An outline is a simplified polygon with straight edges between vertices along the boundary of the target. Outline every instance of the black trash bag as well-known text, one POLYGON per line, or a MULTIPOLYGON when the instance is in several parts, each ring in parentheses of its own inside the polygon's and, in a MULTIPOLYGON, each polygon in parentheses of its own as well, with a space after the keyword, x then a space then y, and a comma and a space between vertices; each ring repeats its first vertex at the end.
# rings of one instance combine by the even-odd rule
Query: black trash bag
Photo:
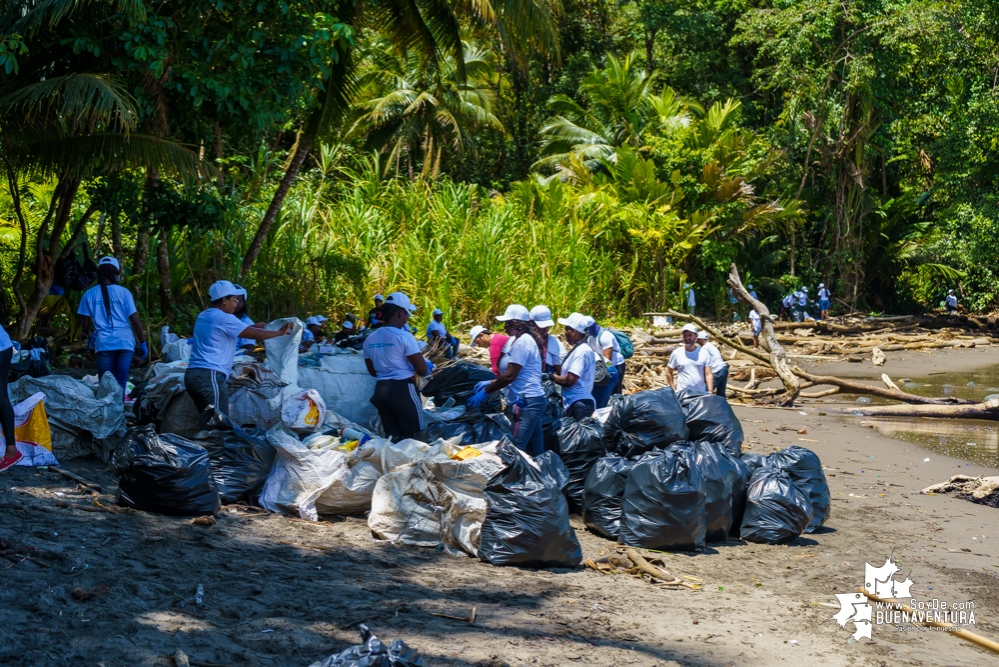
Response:
POLYGON ((598 459, 606 455, 606 447, 603 437, 603 425, 593 418, 586 418, 578 422, 571 418, 565 418, 556 423, 559 456, 569 471, 570 479, 565 492, 571 512, 580 512, 582 505, 583 491, 589 472, 598 459))
POLYGON ((759 468, 753 473, 748 486, 745 512, 740 530, 740 536, 747 541, 771 544, 778 544, 792 541, 804 532, 812 518, 812 508, 805 493, 798 489, 787 472, 768 464, 759 468))
POLYGON ((732 456, 727 450, 719 450, 736 466, 738 473, 738 478, 734 487, 732 500, 733 504, 733 522, 729 533, 731 537, 740 538, 740 529, 744 515, 746 503, 747 488, 752 471, 742 458, 732 456))
POLYGON ((611 455, 597 459, 586 478, 582 498, 582 515, 585 525, 594 532, 609 539, 617 540, 619 535, 624 491, 628 476, 636 462, 615 455, 611 455))
POLYGON ((464 414, 453 421, 431 423, 413 438, 429 443, 439 438, 447 439, 460 435, 463 444, 468 445, 487 443, 512 437, 512 425, 506 415, 501 413, 483 415, 477 412, 464 414))
POLYGON ((828 518, 831 510, 831 497, 827 481, 819 457, 809 449, 799 446, 792 446, 774 453, 767 457, 771 464, 788 473, 795 484, 808 498, 813 511, 813 516, 805 532, 813 533, 821 527, 828 518))
POLYGON ((218 513, 220 506, 220 495, 212 480, 209 455, 206 449, 189 440, 173 434, 157 434, 151 425, 131 428, 125 440, 115 453, 112 465, 116 473, 121 475, 116 500, 119 505, 164 515, 195 516, 218 513))
POLYGON ((608 449, 628 458, 637 457, 655 448, 664 449, 674 442, 688 439, 688 431, 682 409, 671 388, 637 392, 615 402, 605 423, 604 430, 608 449))
POLYGON ((560 491, 564 493, 570 480, 570 472, 556 452, 552 451, 547 451, 533 459, 539 465, 544 473, 557 482, 560 491))
POLYGON ((706 441, 722 445, 734 456, 738 457, 742 454, 743 431, 741 424, 725 397, 709 394, 691 397, 682 406, 686 414, 686 423, 691 441, 706 441))
POLYGON ((552 381, 549 375, 544 375, 542 384, 546 400, 546 408, 542 418, 542 427, 545 451, 558 451, 557 422, 564 417, 564 408, 559 386, 552 381))
POLYGON ((538 567, 575 567, 582 561, 582 550, 569 521, 567 502, 557 483, 526 455, 518 450, 508 439, 498 445, 498 454, 508 466, 492 478, 484 489, 487 511, 482 527, 478 557, 496 566, 508 565, 538 567))
POLYGON ((276 448, 267 441, 264 429, 253 429, 248 431, 236 426, 230 430, 217 430, 208 432, 198 440, 204 440, 206 449, 210 451, 210 462, 213 481, 220 494, 222 505, 234 504, 242 500, 247 500, 259 494, 271 468, 276 455, 276 448))
POLYGON ((693 551, 705 545, 707 527, 705 509, 706 494, 704 477, 699 472, 692 449, 679 445, 675 450, 649 452, 639 459, 629 474, 622 503, 622 517, 618 541, 625 545, 670 551, 693 551))
POLYGON ((746 465, 750 474, 760 467, 767 463, 767 455, 748 453, 743 453, 740 458, 746 465))
MULTIPOLYGON (((444 405, 448 398, 454 398, 456 405, 465 405, 474 393, 474 386, 481 381, 492 381, 497 378, 490 369, 467 361, 460 361, 435 372, 422 390, 423 395, 432 397, 436 406, 444 405)), ((484 413, 490 413, 499 412, 501 405, 500 396, 501 392, 493 392, 477 411, 484 413)))
POLYGON ((679 442, 670 446, 670 450, 675 451, 681 448, 689 448, 694 457, 696 468, 705 481, 705 504, 706 542, 726 541, 735 520, 736 504, 740 489, 743 496, 742 502, 744 506, 745 482, 743 476, 744 464, 730 455, 722 446, 711 442, 700 441, 695 443, 679 442))
POLYGON ((408 647, 401 639, 397 639, 386 647, 377 637, 372 634, 366 625, 362 624, 359 627, 363 644, 351 647, 341 653, 333 655, 321 662, 314 663, 313 667, 428 667, 414 650, 408 647))

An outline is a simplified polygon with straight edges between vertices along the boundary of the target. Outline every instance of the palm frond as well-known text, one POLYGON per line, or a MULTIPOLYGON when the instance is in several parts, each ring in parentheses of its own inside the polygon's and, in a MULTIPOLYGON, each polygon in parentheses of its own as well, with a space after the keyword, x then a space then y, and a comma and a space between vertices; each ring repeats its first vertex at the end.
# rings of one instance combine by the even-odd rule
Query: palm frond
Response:
POLYGON ((7 124, 47 127, 62 125, 77 127, 86 122, 116 125, 126 132, 136 125, 137 117, 134 100, 123 87, 106 74, 82 73, 50 78, 23 86, 0 98, 0 115, 7 124))

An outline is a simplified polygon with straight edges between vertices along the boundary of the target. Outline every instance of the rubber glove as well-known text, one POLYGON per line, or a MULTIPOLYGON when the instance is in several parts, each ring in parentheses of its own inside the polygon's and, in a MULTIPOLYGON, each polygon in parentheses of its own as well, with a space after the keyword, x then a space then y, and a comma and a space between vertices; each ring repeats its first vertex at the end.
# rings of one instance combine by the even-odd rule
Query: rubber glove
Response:
POLYGON ((478 408, 484 403, 488 396, 484 388, 476 391, 474 395, 467 401, 467 407, 472 408, 478 408))
POLYGON ((142 342, 138 344, 138 357, 141 362, 147 359, 149 355, 147 342, 142 342))
POLYGON ((91 351, 95 351, 96 343, 96 332, 91 332, 88 338, 87 348, 91 351))
POLYGON ((436 367, 431 361, 427 360, 426 361, 427 371, 427 375, 428 375, 432 373, 436 367))
POLYGON ((483 389, 493 382, 489 380, 477 382, 474 388, 474 392, 478 392, 478 391, 483 389))

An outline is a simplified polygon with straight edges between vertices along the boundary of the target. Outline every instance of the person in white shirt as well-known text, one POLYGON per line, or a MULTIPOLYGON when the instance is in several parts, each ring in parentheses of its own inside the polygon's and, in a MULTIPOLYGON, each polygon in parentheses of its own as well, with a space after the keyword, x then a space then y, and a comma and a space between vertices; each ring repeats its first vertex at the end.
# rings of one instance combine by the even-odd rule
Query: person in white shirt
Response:
POLYGON ((685 283, 684 287, 687 291, 687 303, 688 313, 691 315, 695 315, 696 305, 696 298, 695 291, 693 287, 690 283, 685 283))
POLYGON ((98 260, 98 285, 86 291, 81 300, 78 310, 84 335, 89 335, 92 327, 94 332, 94 351, 96 355, 97 376, 102 377, 107 372, 111 372, 124 389, 127 384, 131 361, 137 347, 140 360, 148 359, 148 348, 131 291, 117 285, 120 275, 119 263, 114 257, 106 256, 98 260))
POLYGON ((820 309, 820 320, 825 320, 829 318, 830 300, 830 294, 829 290, 825 286, 823 282, 818 285, 818 293, 820 309))
POLYGON ((427 343, 432 346, 436 344, 444 346, 445 358, 452 359, 457 355, 458 347, 458 340, 448 332, 443 322, 443 311, 438 308, 433 311, 431 320, 426 329, 426 335, 427 343), (443 338, 443 343, 437 342, 443 338))
POLYGON ((810 300, 809 298, 807 286, 803 286, 796 294, 797 322, 803 322, 806 320, 808 313, 808 304, 810 300))
POLYGON ((591 318, 587 318, 590 323, 588 330, 588 343, 598 357, 606 363, 608 373, 612 376, 611 384, 595 388, 594 395, 598 408, 606 407, 612 394, 622 394, 624 376, 626 371, 625 360, 620 348, 620 344, 612 332, 603 328, 591 318))
MULTIPOLYGON (((246 300, 247 296, 246 290, 239 285, 234 285, 241 293, 240 304, 234 314, 239 319, 248 326, 255 326, 259 328, 266 327, 267 322, 256 322, 251 318, 249 314, 246 300)), ((239 338, 237 341, 237 348, 242 351, 248 354, 252 354, 256 348, 256 340, 245 338, 239 338)))
POLYGON ((321 342, 325 340, 322 334, 322 329, 320 324, 316 317, 312 316, 307 318, 305 324, 302 334, 302 338, 300 344, 299 351, 304 352, 317 342, 321 342))
POLYGON ((713 377, 706 352, 696 344, 698 331, 695 325, 687 323, 682 329, 683 347, 675 349, 670 356, 666 371, 668 383, 678 396, 684 393, 700 394, 705 393, 713 393, 713 377))
POLYGON ((552 374, 561 374, 564 351, 558 338, 549 332, 554 323, 550 309, 543 305, 536 305, 530 312, 532 331, 536 342, 543 341, 545 346, 538 345, 543 349, 543 360, 544 372, 552 374))
POLYGON ((714 388, 713 393, 722 397, 726 397, 726 389, 729 372, 729 367, 722 357, 720 352, 716 346, 709 341, 709 334, 705 331, 700 331, 697 336, 697 344, 708 354, 708 364, 711 370, 714 388))
POLYGON ((759 349, 759 336, 762 330, 762 322, 759 313, 754 309, 750 312, 749 316, 753 338, 754 349, 759 349))
POLYGON ((955 313, 957 310, 958 300, 954 291, 956 290, 950 289, 947 294, 945 299, 946 307, 946 311, 949 313, 955 313))
POLYGON ((525 306, 515 304, 508 307, 503 315, 495 318, 504 323, 506 334, 511 337, 507 342, 498 364, 499 375, 494 381, 484 381, 476 384, 475 393, 467 402, 468 407, 477 408, 494 392, 503 390, 509 416, 514 425, 513 442, 521 450, 532 456, 538 456, 544 453, 544 441, 542 423, 547 404, 542 385, 542 368, 540 351, 536 342, 529 332, 530 313, 525 306))
POLYGON ((558 322, 565 326, 565 336, 570 349, 561 366, 562 372, 553 374, 553 381, 562 387, 563 404, 566 415, 578 421, 592 415, 596 407, 593 395, 594 372, 597 359, 591 348, 586 344, 588 319, 579 313, 574 312, 567 318, 559 318, 558 322))
POLYGON ((379 325, 363 342, 363 353, 369 374, 377 378, 375 389, 370 401, 378 411, 386 437, 398 442, 411 437, 425 428, 422 402, 417 391, 416 376, 426 377, 435 367, 422 355, 419 343, 405 327, 412 313, 418 309, 403 292, 392 292, 379 309, 379 325))
POLYGON ((4 471, 17 464, 23 457, 16 445, 15 432, 15 420, 14 411, 7 390, 9 372, 13 357, 14 347, 13 343, 3 326, 0 326, 0 428, 3 432, 5 447, 4 454, 0 461, 0 472, 4 471))
POLYGON ((272 331, 256 325, 248 326, 233 314, 245 296, 245 290, 228 281, 218 281, 209 288, 211 307, 200 313, 195 322, 192 340, 192 348, 185 377, 186 391, 191 397, 200 415, 201 423, 204 428, 216 412, 228 415, 229 408, 228 380, 235 355, 238 338, 262 341, 285 335, 291 330, 291 324, 287 323, 278 330, 272 331))
POLYGON ((782 319, 790 314, 793 318, 795 295, 796 293, 792 292, 784 297, 781 302, 781 309, 779 317, 782 319))

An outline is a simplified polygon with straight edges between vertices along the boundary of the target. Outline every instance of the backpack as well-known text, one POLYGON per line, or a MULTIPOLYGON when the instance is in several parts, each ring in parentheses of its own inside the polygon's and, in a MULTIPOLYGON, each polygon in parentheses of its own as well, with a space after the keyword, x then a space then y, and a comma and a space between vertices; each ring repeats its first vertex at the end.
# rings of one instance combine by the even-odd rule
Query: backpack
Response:
POLYGON ((620 351, 622 355, 625 359, 629 359, 633 357, 634 353, 634 347, 632 342, 628 336, 624 333, 616 330, 609 330, 616 339, 619 345, 620 351))
POLYGON ((80 263, 75 247, 65 258, 58 261, 55 268, 56 277, 54 283, 62 287, 66 290, 77 291, 83 291, 89 288, 97 278, 97 266, 90 257, 88 248, 86 244, 82 244, 84 261, 80 263))

